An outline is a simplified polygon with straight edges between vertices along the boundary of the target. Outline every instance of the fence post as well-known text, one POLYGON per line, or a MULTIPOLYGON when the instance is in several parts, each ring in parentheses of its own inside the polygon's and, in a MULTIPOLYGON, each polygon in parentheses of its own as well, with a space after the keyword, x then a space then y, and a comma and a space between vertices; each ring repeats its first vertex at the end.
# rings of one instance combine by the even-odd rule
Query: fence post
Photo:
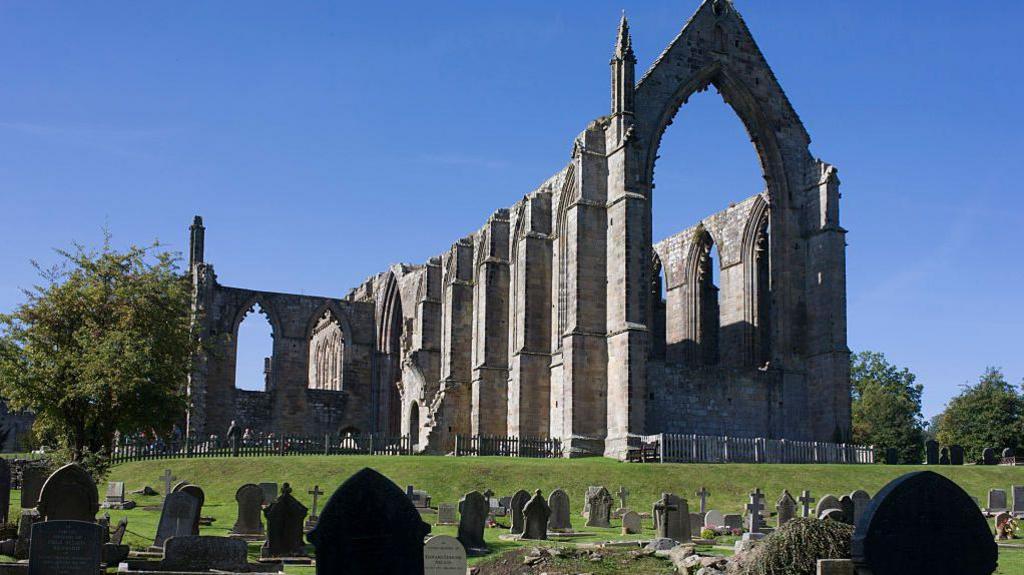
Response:
MULTIPOLYGON (((659 434, 659 463, 665 463, 665 434, 659 434)), ((643 446, 641 444, 641 451, 643 450, 643 446)))

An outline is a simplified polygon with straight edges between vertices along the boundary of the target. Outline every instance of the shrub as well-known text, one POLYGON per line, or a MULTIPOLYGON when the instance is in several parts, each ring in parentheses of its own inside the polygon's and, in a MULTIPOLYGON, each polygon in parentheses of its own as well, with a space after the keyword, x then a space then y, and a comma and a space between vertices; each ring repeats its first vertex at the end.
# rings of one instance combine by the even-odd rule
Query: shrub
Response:
POLYGON ((798 518, 787 523, 769 536, 743 560, 742 575, 815 575, 818 559, 848 559, 851 555, 852 526, 839 522, 809 518, 798 518))
POLYGON ((717 535, 715 531, 709 528, 705 528, 701 530, 700 535, 701 538, 707 540, 715 539, 717 535))

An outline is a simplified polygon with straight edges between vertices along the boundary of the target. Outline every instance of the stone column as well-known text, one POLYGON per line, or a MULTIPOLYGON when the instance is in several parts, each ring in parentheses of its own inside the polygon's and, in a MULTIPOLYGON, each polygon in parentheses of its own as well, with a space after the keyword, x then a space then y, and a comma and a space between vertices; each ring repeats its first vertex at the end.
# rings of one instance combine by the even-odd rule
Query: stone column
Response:
POLYGON ((449 449, 452 435, 470 435, 472 362, 473 290, 473 244, 470 236, 459 241, 442 258, 441 353, 439 404, 435 412, 438 440, 442 449, 449 449))
POLYGON ((476 261, 474 268, 475 277, 473 311, 474 318, 472 351, 473 355, 471 432, 475 435, 507 436, 508 333, 509 259, 509 211, 503 208, 491 216, 486 224, 477 234, 474 255, 476 261))

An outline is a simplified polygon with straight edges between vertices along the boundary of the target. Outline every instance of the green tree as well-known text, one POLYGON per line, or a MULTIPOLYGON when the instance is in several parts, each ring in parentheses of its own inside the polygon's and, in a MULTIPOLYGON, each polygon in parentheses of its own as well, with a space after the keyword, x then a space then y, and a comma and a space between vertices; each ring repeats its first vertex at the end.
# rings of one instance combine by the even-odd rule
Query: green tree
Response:
POLYGON ((33 411, 36 417, 33 431, 40 442, 58 448, 63 459, 85 463, 100 472, 116 432, 127 434, 167 430, 185 413, 184 393, 193 345, 190 329, 190 285, 178 270, 176 255, 160 250, 159 244, 115 251, 107 233, 101 250, 90 250, 76 243, 72 250, 57 250, 62 262, 47 270, 33 262, 43 281, 25 292, 26 301, 10 314, 0 315, 0 392, 12 409, 33 411))
POLYGON ((881 449, 896 448, 900 463, 920 463, 923 457, 923 441, 924 423, 921 411, 923 385, 916 383, 916 376, 906 368, 901 369, 889 363, 883 353, 867 351, 851 355, 851 378, 853 398, 852 410, 853 420, 853 439, 856 444, 874 445, 881 449))
POLYGON ((961 445, 965 450, 965 458, 979 460, 985 447, 991 447, 999 449, 1007 447, 1020 448, 1024 443, 1024 393, 1007 382, 1005 377, 998 368, 988 367, 976 385, 966 385, 960 394, 951 400, 937 424, 936 439, 944 445, 961 445))

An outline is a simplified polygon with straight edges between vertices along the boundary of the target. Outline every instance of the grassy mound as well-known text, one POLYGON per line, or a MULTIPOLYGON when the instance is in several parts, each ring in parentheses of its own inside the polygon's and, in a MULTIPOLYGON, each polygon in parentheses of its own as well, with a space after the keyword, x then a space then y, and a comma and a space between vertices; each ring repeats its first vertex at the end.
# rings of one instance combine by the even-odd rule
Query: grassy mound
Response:
POLYGON ((811 518, 799 518, 789 522, 770 535, 746 557, 743 563, 743 575, 814 575, 817 571, 817 559, 850 559, 853 526, 829 520, 822 520, 811 518))

